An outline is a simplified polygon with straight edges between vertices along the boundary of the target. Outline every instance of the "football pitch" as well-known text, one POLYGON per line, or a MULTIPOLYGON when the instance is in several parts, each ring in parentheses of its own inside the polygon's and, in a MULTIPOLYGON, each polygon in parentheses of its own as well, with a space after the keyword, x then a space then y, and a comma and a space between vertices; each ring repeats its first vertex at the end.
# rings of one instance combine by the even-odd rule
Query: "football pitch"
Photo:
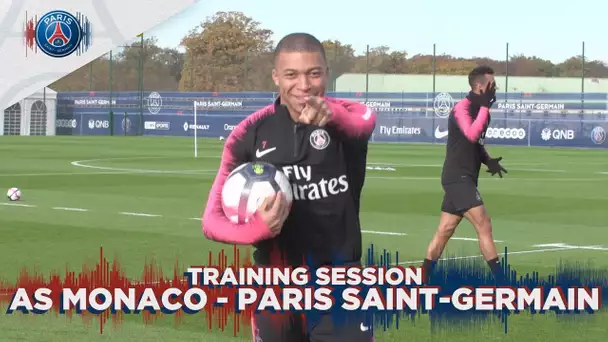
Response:
MULTIPOLYGON (((211 183, 219 165, 222 142, 215 140, 199 140, 199 158, 193 158, 193 139, 150 137, 0 137, 0 188, 19 187, 24 195, 20 202, 0 201, 0 280, 14 283, 23 267, 48 275, 51 270, 80 270, 83 264, 93 265, 98 259, 101 245, 108 259, 117 258, 129 276, 139 279, 143 268, 152 258, 170 273, 177 260, 181 266, 199 265, 207 261, 209 251, 230 250, 231 246, 211 242, 202 235, 200 219, 211 183)), ((484 171, 480 183, 480 191, 490 213, 499 250, 508 247, 510 264, 520 274, 537 271, 544 275, 553 272, 560 261, 590 262, 596 267, 608 267, 608 237, 606 209, 608 205, 608 152, 600 150, 575 150, 488 146, 491 156, 501 156, 509 172, 503 179, 490 177, 484 171)), ((437 224, 442 195, 439 179, 444 153, 444 145, 371 144, 369 154, 369 167, 362 202, 361 216, 364 232, 364 252, 372 243, 377 248, 399 253, 399 259, 405 264, 420 265, 437 224)), ((7 303, 4 298, 0 320, 0 340, 15 341, 143 341, 157 338, 162 341, 250 341, 250 329, 244 326, 240 337, 233 337, 231 327, 225 331, 209 331, 203 313, 186 317, 176 326, 173 316, 162 317, 147 325, 139 315, 126 316, 115 329, 109 321, 100 335, 98 321, 94 319, 87 325, 77 316, 71 318, 51 312, 44 315, 5 314, 7 303)), ((535 316, 524 314, 510 316, 507 335, 501 322, 483 324, 474 329, 430 332, 430 323, 426 316, 385 332, 376 328, 376 341, 577 341, 606 341, 608 314, 583 315, 566 320, 549 313, 535 316)), ((448 246, 445 257, 479 258, 479 251, 474 228, 464 221, 448 246)))

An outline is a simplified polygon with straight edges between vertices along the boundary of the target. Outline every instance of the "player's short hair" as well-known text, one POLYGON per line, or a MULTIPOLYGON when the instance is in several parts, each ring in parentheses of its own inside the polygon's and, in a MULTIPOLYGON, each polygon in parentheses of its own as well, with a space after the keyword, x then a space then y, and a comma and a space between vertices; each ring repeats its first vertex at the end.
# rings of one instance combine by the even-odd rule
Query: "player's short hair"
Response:
POLYGON ((321 54, 325 62, 326 58, 325 50, 321 42, 317 38, 310 34, 306 33, 291 33, 280 40, 277 45, 274 51, 274 56, 275 60, 280 53, 285 52, 317 52, 321 54))
POLYGON ((494 75, 494 71, 491 67, 483 65, 475 68, 469 73, 468 78, 469 84, 472 88, 473 87, 483 78, 488 74, 493 75, 494 75))

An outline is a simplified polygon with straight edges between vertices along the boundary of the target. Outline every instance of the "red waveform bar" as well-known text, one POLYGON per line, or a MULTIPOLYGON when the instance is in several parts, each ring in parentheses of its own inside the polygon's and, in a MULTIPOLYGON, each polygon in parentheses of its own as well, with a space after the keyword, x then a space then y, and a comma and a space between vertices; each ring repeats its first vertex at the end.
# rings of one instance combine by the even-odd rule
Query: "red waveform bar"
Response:
MULTIPOLYGON (((102 247, 100 248, 99 261, 94 265, 83 264, 81 271, 77 273, 66 269, 62 280, 58 272, 52 271, 47 279, 42 273, 23 268, 14 284, 4 281, 0 281, 0 304, 9 304, 17 289, 24 288, 29 295, 41 288, 47 288, 52 291, 50 297, 53 303, 53 311, 57 314, 61 313, 72 319, 73 311, 60 312, 60 293, 66 288, 71 289, 74 293, 81 288, 86 288, 87 294, 94 288, 104 288, 112 292, 117 289, 121 289, 126 293, 129 288, 135 289, 136 298, 140 298, 145 289, 151 289, 158 299, 165 290, 175 287, 185 293, 189 288, 189 282, 176 261, 171 276, 165 276, 161 268, 153 260, 144 265, 141 280, 135 280, 127 278, 117 258, 111 264, 104 255, 102 247)), ((215 306, 218 297, 229 298, 235 298, 238 288, 234 287, 213 287, 205 290, 207 297, 207 304, 204 309, 208 329, 212 330, 214 326, 222 331, 226 329, 230 315, 233 319, 233 332, 235 336, 240 330, 241 324, 249 325, 251 321, 251 311, 236 313, 233 305, 215 306)), ((212 252, 209 252, 207 265, 198 267, 209 267, 218 269, 220 273, 230 267, 235 271, 242 267, 251 267, 252 263, 249 257, 249 253, 241 260, 240 250, 234 245, 232 263, 228 264, 228 256, 224 250, 220 251, 215 260, 212 252)), ((99 320, 101 333, 110 316, 114 327, 118 326, 126 313, 119 311, 113 313, 107 310, 99 314, 94 314, 85 310, 77 313, 87 325, 91 318, 97 316, 99 320)), ((153 314, 145 309, 142 313, 144 323, 147 324, 166 314, 157 312, 153 314)), ((179 324, 183 311, 177 311, 174 315, 176 324, 179 324)))
POLYGON ((27 55, 28 48, 33 51, 37 53, 37 46, 35 40, 35 28, 38 20, 37 15, 32 18, 28 19, 27 10, 25 15, 24 32, 24 37, 26 48, 26 57, 27 55))

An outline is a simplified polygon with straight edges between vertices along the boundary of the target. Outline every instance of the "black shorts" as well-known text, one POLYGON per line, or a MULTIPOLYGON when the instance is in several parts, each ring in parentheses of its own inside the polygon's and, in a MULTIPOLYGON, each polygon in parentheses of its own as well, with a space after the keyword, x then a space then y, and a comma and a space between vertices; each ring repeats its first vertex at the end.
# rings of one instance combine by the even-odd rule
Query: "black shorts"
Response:
POLYGON ((446 184, 443 184, 444 194, 441 210, 450 214, 462 216, 470 209, 484 204, 480 194, 475 183, 472 179, 464 179, 460 181, 446 184))
POLYGON ((252 342, 339 342, 343 341, 352 342, 373 342, 372 330, 366 324, 365 314, 361 314, 361 320, 352 319, 346 323, 334 324, 331 313, 322 315, 313 322, 307 322, 301 313, 285 313, 281 314, 269 313, 260 313, 252 315, 252 342))

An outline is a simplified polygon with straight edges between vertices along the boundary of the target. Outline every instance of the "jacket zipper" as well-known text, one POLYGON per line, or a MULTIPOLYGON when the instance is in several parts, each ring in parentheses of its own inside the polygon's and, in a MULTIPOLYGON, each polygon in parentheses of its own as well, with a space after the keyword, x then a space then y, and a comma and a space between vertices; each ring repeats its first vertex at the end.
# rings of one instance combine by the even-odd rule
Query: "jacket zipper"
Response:
POLYGON ((297 132, 298 124, 294 124, 293 128, 294 132, 294 155, 292 156, 297 157, 298 147, 298 141, 297 132))

